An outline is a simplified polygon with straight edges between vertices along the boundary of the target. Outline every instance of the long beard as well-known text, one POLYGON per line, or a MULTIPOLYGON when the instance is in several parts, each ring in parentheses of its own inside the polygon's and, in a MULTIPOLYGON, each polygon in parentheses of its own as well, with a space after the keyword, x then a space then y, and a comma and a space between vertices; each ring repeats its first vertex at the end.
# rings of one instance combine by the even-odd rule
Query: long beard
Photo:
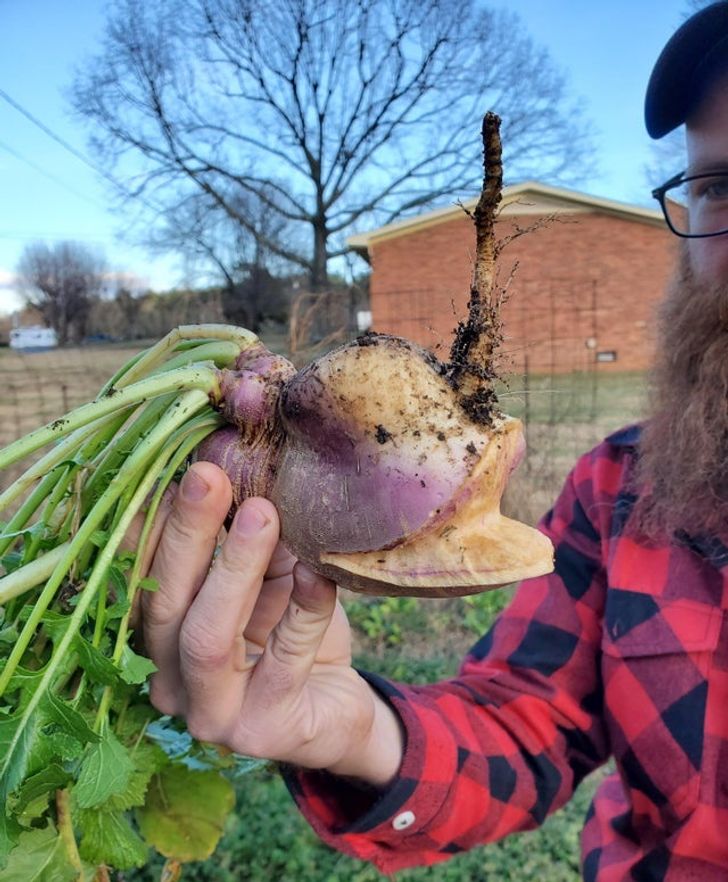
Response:
POLYGON ((690 265, 687 248, 683 248, 678 272, 660 309, 658 347, 652 378, 653 413, 642 436, 636 476, 641 493, 633 514, 632 526, 649 538, 663 540, 680 531, 696 534, 728 535, 728 284, 706 285, 695 278, 690 265))

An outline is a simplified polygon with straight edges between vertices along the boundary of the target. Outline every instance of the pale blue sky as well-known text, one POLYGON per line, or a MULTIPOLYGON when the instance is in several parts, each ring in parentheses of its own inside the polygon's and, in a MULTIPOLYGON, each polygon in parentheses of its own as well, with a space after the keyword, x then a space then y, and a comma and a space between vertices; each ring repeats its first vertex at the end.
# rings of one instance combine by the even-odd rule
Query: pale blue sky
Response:
MULTIPOLYGON (((586 192, 618 200, 648 204, 650 188, 643 169, 651 157, 650 140, 644 131, 642 109, 644 89, 653 61, 685 12, 686 0, 500 0, 502 5, 522 15, 535 41, 547 47, 568 76, 573 94, 583 96, 586 111, 595 123, 600 173, 581 188, 586 192)), ((144 284, 163 289, 184 282, 184 269, 173 259, 152 258, 144 249, 123 243, 125 219, 108 211, 108 185, 91 169, 19 113, 0 94, 0 311, 6 311, 18 302, 13 289, 13 272, 24 246, 31 241, 73 239, 101 248, 113 270, 134 275, 144 284)), ((86 131, 71 116, 64 94, 76 65, 95 48, 102 30, 105 0, 0 0, 0 89, 82 153, 86 153, 86 131)))

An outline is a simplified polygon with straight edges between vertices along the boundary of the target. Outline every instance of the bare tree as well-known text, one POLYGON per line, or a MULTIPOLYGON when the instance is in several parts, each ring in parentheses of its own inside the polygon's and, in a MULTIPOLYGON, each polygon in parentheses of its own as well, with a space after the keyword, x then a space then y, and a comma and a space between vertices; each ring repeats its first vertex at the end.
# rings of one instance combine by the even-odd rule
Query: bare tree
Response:
POLYGON ((226 321, 242 324, 257 333, 264 318, 280 316, 282 309, 282 285, 278 277, 296 272, 291 263, 276 256, 264 245, 265 241, 282 241, 286 233, 287 221, 271 211, 262 203, 245 194, 235 204, 237 212, 245 215, 253 227, 254 233, 219 210, 219 206, 205 191, 197 190, 185 195, 174 208, 166 214, 163 225, 149 234, 147 241, 154 250, 175 251, 185 256, 188 277, 201 278, 204 284, 219 284, 222 291, 222 302, 226 321))
POLYGON ((17 267, 17 273, 25 302, 39 311, 47 325, 56 331, 60 346, 70 342, 80 342, 85 335, 88 318, 93 301, 100 295, 104 286, 106 264, 100 255, 77 242, 67 241, 50 246, 41 242, 30 243, 23 251, 17 267))
POLYGON ((346 234, 365 225, 387 222, 445 199, 454 201, 479 189, 480 119, 491 106, 502 115, 507 168, 513 179, 530 176, 570 183, 586 172, 591 153, 590 132, 579 103, 569 97, 565 79, 544 50, 534 45, 517 15, 481 6, 476 0, 130 0, 114 0, 108 20, 104 47, 77 76, 73 91, 76 110, 94 127, 93 146, 104 162, 128 174, 134 194, 176 205, 195 189, 207 195, 210 206, 254 236, 266 250, 308 272, 314 289, 326 285, 328 260, 344 253, 346 234), (250 200, 286 226, 286 237, 258 227, 248 211, 250 200), (130 158, 137 173, 132 182, 130 158))

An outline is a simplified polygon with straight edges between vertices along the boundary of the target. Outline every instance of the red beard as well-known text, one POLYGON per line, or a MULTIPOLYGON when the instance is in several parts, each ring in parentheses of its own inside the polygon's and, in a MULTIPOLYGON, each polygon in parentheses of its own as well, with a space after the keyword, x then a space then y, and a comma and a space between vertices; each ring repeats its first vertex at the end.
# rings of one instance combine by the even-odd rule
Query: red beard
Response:
POLYGON ((642 492, 635 508, 633 526, 648 537, 661 541, 681 530, 691 534, 728 535, 728 283, 709 285, 697 281, 690 265, 687 247, 683 249, 678 272, 660 309, 658 346, 652 377, 653 412, 642 437, 636 476, 642 492))

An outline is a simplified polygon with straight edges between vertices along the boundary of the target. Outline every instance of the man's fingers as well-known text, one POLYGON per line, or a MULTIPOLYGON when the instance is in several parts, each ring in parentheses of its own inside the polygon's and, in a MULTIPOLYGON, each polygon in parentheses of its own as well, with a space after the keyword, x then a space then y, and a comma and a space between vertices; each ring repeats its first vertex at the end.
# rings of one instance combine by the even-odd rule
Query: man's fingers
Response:
POLYGON ((194 463, 184 477, 163 530, 149 574, 160 583, 157 592, 145 592, 143 599, 144 643, 152 659, 160 670, 153 676, 151 686, 153 703, 164 713, 180 713, 183 693, 179 670, 178 642, 182 622, 196 594, 206 577, 217 542, 217 537, 231 504, 232 494, 228 479, 220 468, 210 463, 194 463))
POLYGON ((276 510, 270 502, 261 498, 247 499, 238 511, 225 541, 203 586, 192 602, 179 634, 180 668, 187 699, 187 724, 191 733, 202 740, 217 740, 230 729, 240 712, 246 677, 252 664, 246 662, 246 649, 243 633, 257 601, 265 573, 278 541, 279 527, 276 510))
MULTIPOLYGON (((297 700, 303 690, 336 607, 336 588, 333 583, 315 574, 299 562, 294 569, 294 586, 289 603, 279 623, 272 631, 264 652, 257 665, 250 682, 246 705, 255 708, 256 712, 274 708, 288 702, 297 700)), ((244 728, 247 722, 244 714, 240 722, 244 728)))

